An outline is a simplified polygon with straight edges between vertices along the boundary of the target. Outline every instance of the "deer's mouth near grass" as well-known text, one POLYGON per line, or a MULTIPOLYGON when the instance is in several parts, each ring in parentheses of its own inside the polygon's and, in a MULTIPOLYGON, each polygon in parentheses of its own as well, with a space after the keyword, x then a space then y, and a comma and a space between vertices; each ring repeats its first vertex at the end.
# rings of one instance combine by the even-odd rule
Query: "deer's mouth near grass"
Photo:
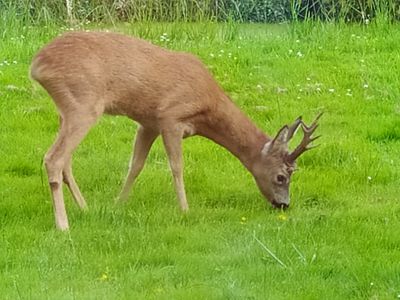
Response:
POLYGON ((272 201, 272 203, 273 207, 279 209, 283 209, 285 210, 289 208, 289 204, 276 202, 277 201, 272 201))

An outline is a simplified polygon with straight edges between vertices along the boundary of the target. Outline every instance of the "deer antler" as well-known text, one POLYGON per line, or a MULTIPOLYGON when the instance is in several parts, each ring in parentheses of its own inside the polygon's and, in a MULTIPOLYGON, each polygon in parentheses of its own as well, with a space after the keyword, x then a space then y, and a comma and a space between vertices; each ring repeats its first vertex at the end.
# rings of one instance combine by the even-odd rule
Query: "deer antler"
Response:
POLYGON ((304 122, 302 122, 302 118, 300 115, 294 122, 293 124, 289 126, 288 134, 287 137, 287 141, 289 141, 293 136, 297 130, 299 126, 304 122))
POLYGON ((307 126, 304 122, 300 120, 302 129, 304 134, 303 138, 301 142, 288 156, 288 160, 291 161, 295 161, 300 155, 306 151, 316 147, 317 146, 312 146, 308 147, 308 145, 320 137, 321 136, 312 137, 312 135, 317 128, 318 127, 318 123, 317 123, 319 119, 322 115, 324 113, 320 113, 315 119, 311 125, 307 126))

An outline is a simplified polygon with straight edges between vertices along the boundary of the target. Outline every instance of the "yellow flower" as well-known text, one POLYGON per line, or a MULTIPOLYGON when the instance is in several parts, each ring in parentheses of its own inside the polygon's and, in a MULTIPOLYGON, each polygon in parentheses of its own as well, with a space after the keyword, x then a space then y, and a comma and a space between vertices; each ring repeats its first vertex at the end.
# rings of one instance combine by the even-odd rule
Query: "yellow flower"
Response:
POLYGON ((101 281, 105 281, 108 280, 108 275, 105 273, 103 273, 100 278, 101 281))
POLYGON ((241 221, 240 222, 241 224, 245 224, 247 220, 247 218, 243 216, 242 218, 241 216, 241 221))
POLYGON ((278 219, 282 221, 285 221, 289 218, 284 214, 282 213, 278 215, 278 219))

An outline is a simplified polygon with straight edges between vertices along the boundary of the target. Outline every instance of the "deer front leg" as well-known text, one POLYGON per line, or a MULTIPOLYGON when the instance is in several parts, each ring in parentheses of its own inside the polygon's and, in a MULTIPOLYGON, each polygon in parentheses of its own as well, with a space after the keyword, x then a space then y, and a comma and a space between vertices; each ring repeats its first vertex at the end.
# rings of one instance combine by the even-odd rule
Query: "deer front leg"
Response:
POLYGON ((163 141, 169 161, 170 166, 174 180, 174 184, 181 210, 185 212, 189 210, 186 196, 183 177, 183 166, 182 147, 182 143, 183 131, 178 129, 176 130, 172 130, 162 131, 162 135, 163 141))
POLYGON ((131 189, 136 179, 140 173, 144 166, 147 157, 151 147, 158 135, 156 131, 140 126, 137 131, 133 152, 132 158, 130 164, 130 168, 123 187, 121 192, 117 200, 119 202, 126 201, 129 195, 131 189))

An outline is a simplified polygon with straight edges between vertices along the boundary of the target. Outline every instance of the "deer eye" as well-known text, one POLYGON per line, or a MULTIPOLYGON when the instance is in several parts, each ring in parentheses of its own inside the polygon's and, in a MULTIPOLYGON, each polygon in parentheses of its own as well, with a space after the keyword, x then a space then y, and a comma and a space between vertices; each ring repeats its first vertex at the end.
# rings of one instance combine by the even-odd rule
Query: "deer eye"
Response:
POLYGON ((277 181, 279 184, 283 184, 286 183, 286 179, 285 176, 281 175, 278 175, 277 177, 277 181))

